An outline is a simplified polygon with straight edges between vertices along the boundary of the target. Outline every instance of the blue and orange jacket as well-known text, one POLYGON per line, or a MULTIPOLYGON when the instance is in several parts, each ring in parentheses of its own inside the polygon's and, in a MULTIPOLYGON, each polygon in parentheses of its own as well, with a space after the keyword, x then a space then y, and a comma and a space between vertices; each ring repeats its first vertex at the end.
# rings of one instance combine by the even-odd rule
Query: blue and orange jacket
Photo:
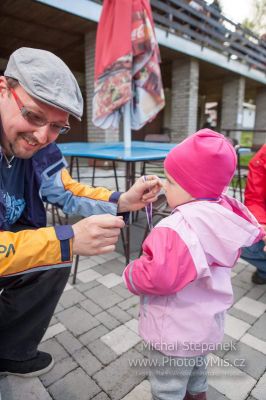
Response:
POLYGON ((3 195, 0 190, 0 277, 4 277, 53 268, 70 267, 72 263, 72 245, 73 231, 70 225, 51 227, 46 227, 46 215, 43 201, 53 204, 61 208, 67 214, 76 214, 84 217, 97 214, 107 213, 117 215, 117 204, 120 194, 101 187, 95 188, 83 185, 72 179, 66 168, 67 164, 56 144, 52 143, 40 151, 30 159, 25 160, 26 169, 25 176, 25 192, 24 197, 26 204, 23 214, 17 223, 35 230, 28 229, 17 232, 3 231, 3 225, 5 210, 3 195))

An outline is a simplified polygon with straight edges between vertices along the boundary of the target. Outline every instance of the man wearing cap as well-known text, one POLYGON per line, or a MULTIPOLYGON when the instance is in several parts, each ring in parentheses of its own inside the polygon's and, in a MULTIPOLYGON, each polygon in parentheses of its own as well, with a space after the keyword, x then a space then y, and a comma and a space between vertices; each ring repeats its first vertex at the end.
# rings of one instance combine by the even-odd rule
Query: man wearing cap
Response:
POLYGON ((12 374, 24 376, 37 376, 49 370, 53 365, 53 360, 50 354, 38 351, 37 348, 47 328, 57 303, 68 279, 74 254, 85 255, 101 254, 114 250, 120 230, 124 225, 122 217, 117 216, 117 211, 122 212, 140 209, 146 202, 154 201, 159 187, 158 179, 150 176, 148 181, 138 180, 129 191, 124 193, 112 192, 104 188, 94 188, 83 185, 73 180, 68 173, 65 160, 54 142, 60 134, 69 132, 69 114, 80 120, 83 112, 83 102, 81 92, 73 75, 63 61, 50 52, 38 49, 20 48, 11 55, 4 76, 0 77, 0 266, 0 373, 12 374), (72 226, 68 225, 52 227, 46 227, 46 217, 43 201, 55 204, 63 209, 65 213, 87 217, 72 226))

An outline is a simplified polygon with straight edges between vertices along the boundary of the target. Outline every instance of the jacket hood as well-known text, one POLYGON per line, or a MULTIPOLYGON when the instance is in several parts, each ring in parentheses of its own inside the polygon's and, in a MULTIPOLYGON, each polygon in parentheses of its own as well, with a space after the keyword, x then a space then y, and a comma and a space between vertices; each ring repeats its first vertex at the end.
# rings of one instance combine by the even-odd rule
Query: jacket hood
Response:
POLYGON ((255 242, 260 241, 265 234, 255 218, 241 202, 226 195, 222 195, 218 202, 198 201, 187 203, 177 207, 175 211, 180 212, 190 227, 195 233, 198 238, 207 260, 209 266, 220 266, 233 267, 241 252, 241 248, 250 246, 255 242))

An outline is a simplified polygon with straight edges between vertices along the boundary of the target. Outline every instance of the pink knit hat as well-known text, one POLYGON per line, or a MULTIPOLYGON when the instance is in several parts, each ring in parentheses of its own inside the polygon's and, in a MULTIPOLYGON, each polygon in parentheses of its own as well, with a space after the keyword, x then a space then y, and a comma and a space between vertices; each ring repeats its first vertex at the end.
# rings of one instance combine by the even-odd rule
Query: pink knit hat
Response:
POLYGON ((237 160, 235 150, 228 140, 223 135, 208 129, 202 129, 189 137, 172 149, 167 156, 164 162, 164 168, 177 183, 186 191, 195 198, 215 198, 219 197, 225 188, 230 182, 234 174, 237 160))

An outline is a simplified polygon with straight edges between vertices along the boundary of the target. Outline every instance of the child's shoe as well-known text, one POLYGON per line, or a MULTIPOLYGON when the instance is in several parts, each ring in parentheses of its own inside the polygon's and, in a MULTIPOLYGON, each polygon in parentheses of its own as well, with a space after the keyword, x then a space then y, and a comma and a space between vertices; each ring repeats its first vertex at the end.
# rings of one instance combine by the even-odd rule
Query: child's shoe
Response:
POLYGON ((262 277, 256 270, 252 275, 251 279, 253 283, 261 285, 264 284, 266 284, 266 278, 262 277))
POLYGON ((207 400, 206 392, 203 392, 196 394, 193 395, 188 392, 186 392, 186 394, 184 398, 184 400, 207 400))

